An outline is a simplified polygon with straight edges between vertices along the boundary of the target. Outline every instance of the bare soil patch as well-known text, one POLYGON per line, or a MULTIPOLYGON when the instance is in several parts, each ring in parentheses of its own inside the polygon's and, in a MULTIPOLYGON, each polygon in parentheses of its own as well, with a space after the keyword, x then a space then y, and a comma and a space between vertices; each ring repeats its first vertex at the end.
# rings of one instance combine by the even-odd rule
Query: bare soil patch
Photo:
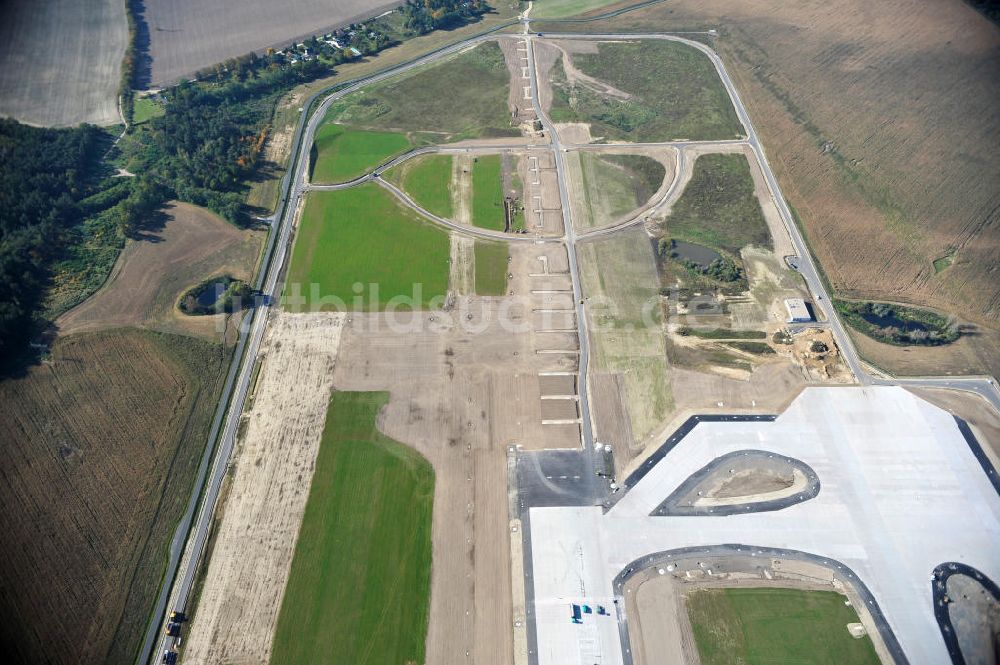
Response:
POLYGON ((239 662, 268 662, 272 640, 315 465, 333 383, 333 377, 345 315, 336 313, 292 314, 277 312, 270 322, 263 351, 264 362, 241 440, 230 464, 234 468, 227 500, 214 527, 216 534, 203 587, 184 648, 184 661, 191 663, 239 662))
POLYGON ((160 583, 170 539, 187 502, 229 358, 220 345, 184 337, 128 328, 63 337, 54 344, 49 361, 29 369, 25 376, 0 382, 0 441, 3 445, 0 526, 4 534, 0 551, 4 571, 0 594, 0 639, 9 662, 91 662, 132 663, 135 657, 160 583))
POLYGON ((210 278, 227 274, 242 280, 250 280, 261 250, 262 232, 241 230, 205 209, 175 201, 167 206, 165 221, 161 229, 146 232, 142 239, 128 241, 104 286, 88 299, 56 320, 55 325, 61 335, 104 329, 127 325, 218 339, 226 327, 224 315, 186 316, 175 307, 178 299, 190 288, 210 278))

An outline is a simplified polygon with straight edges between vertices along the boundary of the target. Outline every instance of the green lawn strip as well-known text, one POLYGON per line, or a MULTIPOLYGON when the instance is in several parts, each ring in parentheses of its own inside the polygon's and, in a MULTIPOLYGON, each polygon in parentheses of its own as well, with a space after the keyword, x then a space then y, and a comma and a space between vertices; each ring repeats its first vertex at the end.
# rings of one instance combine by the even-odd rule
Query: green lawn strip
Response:
POLYGON ((434 474, 430 464, 416 452, 378 432, 375 418, 390 396, 385 392, 334 392, 331 398, 313 478, 275 633, 270 663, 342 663, 390 665, 424 662, 431 566, 431 526, 434 474))
POLYGON ((553 107, 561 118, 571 113, 592 123, 591 135, 636 141, 660 141, 676 139, 716 140, 738 138, 744 134, 728 95, 712 63, 706 55, 687 45, 661 40, 648 40, 624 43, 600 43, 597 53, 578 53, 573 55, 573 64, 581 71, 633 96, 626 100, 603 95, 584 85, 572 85, 572 91, 565 90, 553 107))
POLYGON ((506 294, 509 251, 506 243, 498 242, 481 241, 477 240, 475 244, 475 290, 478 295, 487 296, 497 296, 506 294))
POLYGON ((487 155, 476 158, 472 171, 472 194, 473 198, 472 213, 472 222, 474 226, 488 229, 501 231, 505 230, 504 204, 501 174, 501 159, 499 155, 487 155))
POLYGON ((845 626, 859 621, 855 611, 844 603, 845 597, 833 591, 810 591, 774 588, 728 588, 695 591, 687 597, 687 607, 702 665, 719 665, 735 663, 798 663, 814 665, 876 665, 879 661, 869 637, 854 639, 845 626))
POLYGON ((311 165, 310 181, 321 184, 333 184, 350 180, 368 172, 390 158, 406 151, 412 145, 405 135, 399 133, 359 130, 332 123, 321 126, 315 135, 311 165))
POLYGON ((754 182, 745 156, 741 154, 709 154, 698 157, 694 165, 693 175, 666 221, 664 237, 691 242, 722 250, 737 257, 744 246, 751 245, 772 249, 773 243, 759 203, 754 193, 754 182))
POLYGON ((510 79, 502 52, 496 42, 487 42, 447 60, 406 73, 347 96, 332 105, 326 116, 328 120, 369 128, 414 132, 417 142, 439 142, 481 137, 520 136, 519 129, 512 127, 507 102, 510 79))
POLYGON ((450 247, 448 234, 403 206, 383 188, 370 182, 356 187, 334 191, 316 191, 309 194, 296 239, 283 298, 285 308, 291 311, 377 310, 397 305, 393 298, 413 296, 399 305, 401 309, 435 307, 443 298, 448 286, 450 247), (360 296, 354 287, 357 282, 365 286, 360 296))
POLYGON ((453 157, 449 155, 427 155, 410 160, 391 170, 386 176, 402 189, 419 205, 432 214, 445 218, 451 218, 453 214, 451 191, 451 181, 453 157))
POLYGON ((135 98, 133 109, 133 124, 141 124, 153 118, 163 116, 165 113, 164 105, 160 104, 148 97, 135 98))
POLYGON ((765 342, 749 341, 733 341, 725 343, 727 346, 742 351, 758 355, 770 355, 776 353, 774 349, 765 342))
POLYGON ((732 330, 719 328, 709 329, 705 329, 689 327, 682 327, 677 330, 677 334, 681 336, 690 336, 707 339, 718 339, 722 340, 731 339, 766 339, 767 336, 765 331, 743 330, 732 330))

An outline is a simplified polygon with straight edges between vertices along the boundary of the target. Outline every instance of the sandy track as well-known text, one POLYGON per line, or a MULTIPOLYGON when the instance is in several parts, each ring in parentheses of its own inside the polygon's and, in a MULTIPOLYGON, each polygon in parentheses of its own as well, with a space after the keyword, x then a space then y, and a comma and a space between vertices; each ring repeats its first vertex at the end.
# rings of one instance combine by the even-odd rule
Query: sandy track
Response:
POLYGON ((216 525, 217 534, 184 654, 184 663, 267 662, 311 480, 333 384, 333 374, 345 315, 336 313, 276 314, 270 323, 264 353, 265 358, 246 432, 232 460, 235 471, 221 518, 216 525))

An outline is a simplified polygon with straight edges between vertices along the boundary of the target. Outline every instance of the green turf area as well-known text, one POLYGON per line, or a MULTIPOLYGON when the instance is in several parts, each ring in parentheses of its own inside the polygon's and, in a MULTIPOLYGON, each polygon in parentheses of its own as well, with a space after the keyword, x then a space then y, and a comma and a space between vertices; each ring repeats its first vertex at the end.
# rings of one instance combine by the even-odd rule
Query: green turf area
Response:
POLYGON ((495 42, 487 42, 438 64, 433 64, 388 80, 348 96, 334 104, 327 113, 328 120, 376 129, 388 129, 412 133, 415 142, 444 142, 479 137, 519 136, 519 129, 512 127, 507 102, 510 79, 501 50, 495 42))
POLYGON ((774 349, 769 345, 763 342, 749 341, 737 341, 735 342, 727 342, 726 346, 742 351, 758 355, 768 355, 776 353, 774 349))
POLYGON ((620 0, 541 0, 536 1, 530 14, 531 18, 560 18, 574 16, 620 2, 620 0))
POLYGON ((334 124, 325 124, 316 132, 310 162, 311 167, 310 180, 316 183, 340 183, 362 175, 394 156, 405 152, 411 145, 406 136, 398 133, 361 130, 334 124))
POLYGON ((384 392, 334 392, 331 399, 308 498, 275 633, 270 663, 345 663, 393 665, 424 662, 431 572, 431 526, 434 474, 430 464, 416 452, 378 432, 375 418, 390 396, 384 392))
POLYGON ((390 170, 386 175, 389 180, 401 188, 419 205, 429 212, 440 217, 449 218, 453 215, 451 192, 451 183, 453 159, 450 155, 426 155, 409 160, 390 170))
POLYGON ((733 663, 760 664, 794 663, 804 665, 877 665, 879 661, 869 636, 859 639, 852 638, 845 626, 859 621, 856 612, 844 603, 845 597, 833 591, 809 591, 774 588, 726 588, 695 591, 687 599, 687 607, 702 665, 728 665, 733 663))
POLYGON ((704 329, 688 327, 682 327, 677 330, 677 334, 683 336, 691 336, 706 339, 766 339, 767 336, 765 331, 743 330, 731 330, 718 328, 712 329, 704 329))
POLYGON ((135 99, 133 105, 133 124, 141 124, 153 118, 162 116, 166 113, 164 107, 149 97, 141 97, 135 99))
POLYGON ((603 94, 583 83, 569 82, 560 60, 552 71, 553 97, 551 116, 554 121, 581 121, 591 123, 592 136, 643 142, 663 141, 683 138, 705 140, 741 138, 743 131, 724 87, 708 57, 690 46, 661 39, 631 42, 601 43, 594 54, 577 53, 572 56, 574 66, 585 74, 605 82, 630 95, 628 100, 603 94))
POLYGON ((772 249, 773 243, 759 203, 754 193, 754 184, 746 157, 742 154, 711 154, 699 156, 695 162, 692 177, 665 223, 665 235, 671 238, 707 246, 737 255, 744 246, 751 245, 772 249))
POLYGON ((478 295, 487 296, 498 296, 506 293, 509 254, 507 245, 501 242, 477 241, 475 243, 475 290, 478 295))
POLYGON ((586 228, 609 223, 636 209, 647 201, 662 184, 666 169, 660 162, 642 155, 622 155, 578 152, 579 167, 582 178, 584 199, 575 209, 580 226, 586 228))
POLYGON ((505 230, 504 199, 501 171, 501 158, 498 154, 476 157, 472 171, 472 222, 474 226, 501 231, 505 230))
POLYGON ((448 234, 401 205, 392 195, 376 184, 369 183, 338 191, 316 191, 309 194, 297 234, 283 298, 285 308, 291 311, 342 310, 378 310, 398 303, 393 298, 406 298, 398 307, 437 307, 448 286, 450 247, 448 234), (357 282, 365 286, 360 296, 354 287, 357 282), (377 285, 377 294, 372 293, 373 285, 377 285))

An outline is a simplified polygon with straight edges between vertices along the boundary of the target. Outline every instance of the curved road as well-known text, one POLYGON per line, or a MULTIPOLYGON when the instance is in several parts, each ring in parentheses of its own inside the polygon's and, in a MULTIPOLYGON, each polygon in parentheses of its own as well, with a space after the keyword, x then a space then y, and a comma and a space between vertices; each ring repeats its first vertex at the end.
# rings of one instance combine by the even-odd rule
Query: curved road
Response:
MULTIPOLYGON (((293 218, 304 193, 310 189, 339 189, 375 179, 422 215, 428 215, 397 188, 378 177, 381 171, 415 156, 435 152, 499 151, 509 148, 549 147, 554 153, 563 213, 564 237, 543 239, 552 242, 566 242, 579 331, 580 355, 580 405, 584 449, 595 452, 586 379, 589 362, 589 339, 576 256, 576 240, 614 232, 639 220, 578 235, 573 227, 566 184, 565 153, 572 149, 588 150, 590 146, 562 145, 552 123, 540 106, 532 41, 541 35, 530 33, 530 17, 522 19, 523 34, 514 36, 525 40, 528 51, 532 104, 552 144, 546 146, 527 144, 445 148, 420 148, 387 162, 372 173, 339 185, 309 185, 306 181, 310 150, 315 132, 333 102, 365 86, 431 62, 496 37, 492 34, 506 25, 365 78, 350 83, 327 95, 314 111, 300 119, 293 142, 292 169, 286 175, 273 231, 269 236, 264 261, 255 284, 262 295, 256 307, 245 317, 223 394, 231 397, 220 402, 187 510, 173 536, 165 577, 138 661, 158 662, 161 651, 174 647, 175 639, 161 635, 166 608, 186 610, 199 564, 203 556, 219 491, 235 442, 236 431, 271 308, 276 299, 288 252, 293 218), (160 651, 152 651, 158 641, 160 651)), ((869 373, 862 364, 846 330, 836 314, 805 241, 796 226, 744 106, 719 56, 705 44, 673 35, 650 33, 583 34, 561 33, 545 35, 553 39, 661 39, 682 42, 709 56, 726 88, 752 148, 799 258, 799 270, 825 317, 851 371, 862 385, 893 385, 958 389, 980 394, 1000 412, 1000 391, 992 377, 934 377, 897 379, 869 373)), ((436 222, 468 234, 469 228, 430 216, 436 222)), ((504 240, 538 242, 542 238, 501 235, 504 240)), ((589 474, 595 497, 598 490, 596 476, 589 474)), ((309 110, 322 93, 317 93, 306 103, 309 110)), ((595 466, 596 455, 587 455, 591 468, 595 466)), ((687 142, 674 142, 645 146, 678 145, 687 142)), ((658 206, 675 193, 670 190, 658 206)))

